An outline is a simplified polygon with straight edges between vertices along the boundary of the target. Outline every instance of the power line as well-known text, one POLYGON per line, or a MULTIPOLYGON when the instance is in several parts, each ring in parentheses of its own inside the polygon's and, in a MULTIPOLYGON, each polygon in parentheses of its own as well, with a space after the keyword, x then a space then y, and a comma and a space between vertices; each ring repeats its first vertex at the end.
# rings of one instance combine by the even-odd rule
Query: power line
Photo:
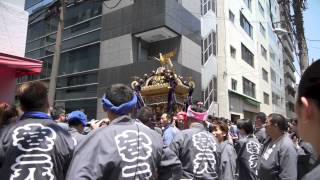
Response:
POLYGON ((122 0, 120 0, 113 6, 111 6, 111 7, 106 4, 104 0, 103 4, 104 6, 109 9, 113 9, 117 7, 120 3, 122 0))
POLYGON ((315 49, 320 49, 320 47, 309 47, 315 49))
POLYGON ((306 37, 307 42, 308 41, 320 42, 320 40, 308 39, 306 37))

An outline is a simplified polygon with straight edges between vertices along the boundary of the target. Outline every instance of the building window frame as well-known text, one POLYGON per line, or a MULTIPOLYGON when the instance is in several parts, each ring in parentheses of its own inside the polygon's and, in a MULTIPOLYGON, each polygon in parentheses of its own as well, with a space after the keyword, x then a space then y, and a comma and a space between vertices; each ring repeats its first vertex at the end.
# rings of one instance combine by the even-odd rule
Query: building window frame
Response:
POLYGON ((253 28, 249 21, 248 20, 240 10, 240 24, 243 30, 248 34, 251 39, 253 38, 253 28))
POLYGON ((273 92, 272 93, 272 104, 274 105, 278 105, 276 106, 280 105, 281 98, 277 93, 273 92))
POLYGON ((233 91, 237 91, 237 80, 231 78, 231 88, 233 91))
POLYGON ((214 13, 216 12, 215 8, 216 6, 215 2, 217 1, 215 0, 201 0, 201 15, 203 16, 207 14, 207 11, 208 13, 211 9, 214 13))
POLYGON ((260 2, 259 0, 258 3, 258 7, 260 12, 263 17, 265 17, 265 11, 261 3, 260 2))
POLYGON ((253 82, 249 80, 244 77, 242 77, 243 83, 243 94, 247 95, 248 96, 254 98, 256 98, 256 86, 254 82, 253 84, 253 82))
POLYGON ((244 61, 251 66, 254 67, 254 55, 242 42, 241 45, 241 56, 244 61))
POLYGON ((230 9, 229 11, 229 20, 233 23, 234 23, 235 15, 230 9))
POLYGON ((276 83, 277 76, 275 72, 271 67, 270 69, 271 75, 271 79, 273 83, 276 83))
POLYGON ((266 71, 263 67, 262 70, 262 75, 263 81, 264 79, 267 83, 268 81, 268 71, 266 71))
POLYGON ((261 44, 261 56, 264 57, 265 60, 267 60, 267 51, 265 47, 261 44))
POLYGON ((266 38, 266 30, 264 26, 263 26, 261 22, 260 23, 260 31, 264 38, 265 36, 266 38))
POLYGON ((236 48, 231 45, 230 46, 230 56, 235 59, 236 59, 236 48))
POLYGON ((264 104, 265 104, 269 105, 270 103, 270 97, 268 93, 264 92, 263 91, 264 104))
POLYGON ((210 108, 209 107, 213 102, 217 102, 217 80, 216 76, 213 76, 213 77, 210 81, 207 87, 202 91, 203 97, 203 102, 206 108, 210 108))
POLYGON ((217 42, 216 37, 216 33, 215 31, 211 31, 208 35, 207 37, 202 40, 202 65, 204 65, 212 55, 216 56, 216 44, 217 42))
POLYGON ((247 6, 250 11, 252 7, 252 0, 243 0, 246 5, 247 6))

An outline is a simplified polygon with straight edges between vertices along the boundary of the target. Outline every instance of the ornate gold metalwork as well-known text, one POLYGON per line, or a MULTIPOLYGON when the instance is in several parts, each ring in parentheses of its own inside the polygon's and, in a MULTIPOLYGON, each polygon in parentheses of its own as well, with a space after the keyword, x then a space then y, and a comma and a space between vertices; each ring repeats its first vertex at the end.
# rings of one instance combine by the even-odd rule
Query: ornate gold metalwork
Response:
POLYGON ((176 98, 176 105, 177 105, 176 109, 181 111, 187 98, 190 92, 195 88, 195 84, 191 77, 187 78, 183 78, 182 76, 178 76, 173 69, 173 65, 170 59, 176 55, 176 49, 165 54, 160 53, 160 58, 154 58, 160 61, 162 67, 158 67, 156 71, 152 71, 152 74, 149 75, 145 74, 142 83, 137 76, 134 81, 132 81, 131 85, 133 89, 138 85, 142 86, 140 92, 145 104, 157 108, 165 109, 167 105, 169 91, 173 88, 175 88, 174 91, 176 98), (172 81, 174 81, 174 87, 171 87, 172 81))

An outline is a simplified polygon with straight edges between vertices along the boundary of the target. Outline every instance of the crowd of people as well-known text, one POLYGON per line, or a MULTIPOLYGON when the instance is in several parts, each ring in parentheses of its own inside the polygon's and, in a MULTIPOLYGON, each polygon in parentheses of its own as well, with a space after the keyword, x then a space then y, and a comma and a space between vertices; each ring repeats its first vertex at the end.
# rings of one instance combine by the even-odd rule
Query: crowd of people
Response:
POLYGON ((304 73, 299 84, 296 107, 297 119, 286 119, 283 115, 274 113, 267 115, 262 112, 257 113, 255 119, 241 119, 234 121, 210 115, 201 102, 190 105, 186 111, 173 114, 163 113, 158 121, 151 108, 146 106, 136 110, 137 97, 131 88, 122 84, 115 84, 106 89, 101 101, 106 119, 88 121, 86 114, 82 109, 66 113, 63 108, 49 109, 47 89, 41 82, 30 82, 20 86, 16 95, 19 101, 19 108, 5 103, 0 103, 0 179, 55 179, 59 180, 104 179, 208 179, 235 180, 294 180, 298 179, 309 180, 315 180, 320 179, 320 168, 318 156, 320 152, 319 130, 320 122, 320 61, 315 61, 304 73))

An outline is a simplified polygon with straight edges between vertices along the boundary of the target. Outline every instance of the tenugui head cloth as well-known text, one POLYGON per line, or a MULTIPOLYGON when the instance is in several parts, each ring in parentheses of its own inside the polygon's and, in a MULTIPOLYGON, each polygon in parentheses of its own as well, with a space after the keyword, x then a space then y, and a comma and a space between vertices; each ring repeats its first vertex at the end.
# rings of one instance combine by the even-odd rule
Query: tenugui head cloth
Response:
POLYGON ((204 121, 206 118, 208 114, 206 110, 206 112, 196 112, 191 109, 191 106, 189 106, 187 110, 187 117, 191 117, 192 118, 200 121, 204 121))
POLYGON ((134 108, 137 102, 137 97, 134 93, 133 96, 131 100, 118 106, 113 105, 106 97, 105 94, 102 98, 102 101, 103 107, 105 110, 110 111, 118 115, 124 115, 128 113, 132 108, 134 108))

